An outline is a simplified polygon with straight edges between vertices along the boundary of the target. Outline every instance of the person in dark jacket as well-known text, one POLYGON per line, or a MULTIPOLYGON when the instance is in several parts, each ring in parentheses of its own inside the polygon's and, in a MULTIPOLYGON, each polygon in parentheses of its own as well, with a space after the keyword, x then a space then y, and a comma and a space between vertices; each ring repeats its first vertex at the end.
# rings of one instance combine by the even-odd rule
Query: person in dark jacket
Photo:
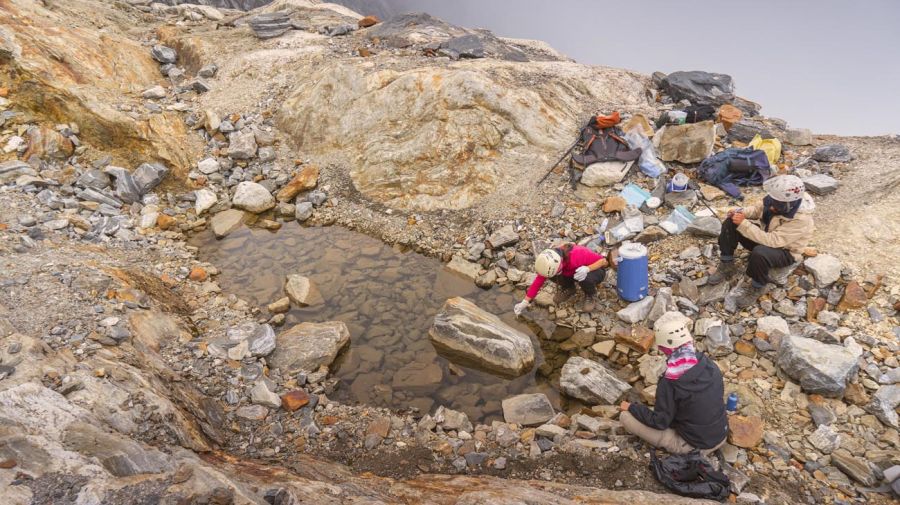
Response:
POLYGON ((662 448, 673 454, 683 454, 698 449, 705 455, 715 451, 724 444, 727 436, 727 421, 724 402, 724 386, 722 376, 716 364, 703 354, 694 351, 692 336, 687 328, 684 316, 678 313, 666 314, 657 322, 655 330, 656 345, 667 357, 667 369, 657 385, 655 405, 652 411, 644 405, 624 402, 620 405, 620 421, 624 429, 656 447, 662 448))

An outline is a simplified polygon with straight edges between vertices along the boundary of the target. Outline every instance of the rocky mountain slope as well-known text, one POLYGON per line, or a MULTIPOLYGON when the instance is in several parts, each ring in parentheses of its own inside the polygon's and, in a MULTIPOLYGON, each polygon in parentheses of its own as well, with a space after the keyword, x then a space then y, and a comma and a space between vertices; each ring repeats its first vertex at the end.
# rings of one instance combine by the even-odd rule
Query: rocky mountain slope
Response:
MULTIPOLYGON (((405 255, 414 250, 446 261, 445 271, 512 300, 529 283, 532 256, 544 241, 565 238, 597 246, 597 224, 606 217, 617 226, 625 210, 619 192, 628 181, 652 191, 656 181, 635 171, 610 185, 570 187, 558 173, 535 185, 572 140, 584 118, 597 111, 656 117, 682 100, 663 77, 577 64, 540 42, 505 39, 416 14, 379 22, 342 7, 303 0, 278 0, 249 13, 200 5, 167 5, 146 0, 0 1, 0 431, 0 503, 689 503, 666 492, 649 474, 647 448, 621 430, 614 405, 619 398, 653 403, 662 358, 648 348, 652 325, 669 310, 689 315, 700 347, 713 356, 741 403, 721 463, 732 479, 735 501, 747 503, 888 503, 900 461, 897 409, 900 397, 896 194, 898 139, 817 137, 758 114, 759 106, 742 99, 729 100, 746 116, 734 124, 717 121, 654 133, 676 159, 745 143, 758 131, 786 140, 778 169, 804 176, 816 201, 819 234, 802 265, 786 274, 756 307, 731 311, 728 288, 704 285, 714 258, 715 217, 703 216, 688 233, 671 235, 661 227, 675 202, 644 215, 632 237, 650 246, 652 296, 634 305, 617 299, 608 280, 595 310, 584 313, 568 302, 555 307, 544 292, 527 320, 541 337, 533 343, 466 304, 440 338, 473 338, 464 351, 477 365, 483 335, 504 334, 528 357, 514 369, 534 367, 556 395, 537 391, 504 399, 501 411, 490 410, 473 394, 446 396, 445 404, 401 409, 337 403, 334 369, 360 339, 353 321, 307 321, 282 329, 290 310, 323 302, 314 282, 298 274, 285 280, 283 297, 261 306, 219 286, 224 274, 188 239, 206 232, 222 238, 246 226, 276 232, 287 223, 346 227, 378 237, 405 255)), ((372 380, 372 399, 466 374, 469 364, 412 364, 397 380, 372 380)), ((733 205, 720 191, 702 186, 716 212, 733 205)), ((697 193, 686 193, 678 203, 702 213, 697 193)), ((367 255, 336 243, 334 254, 367 255)), ((674 161, 668 167, 691 171, 697 163, 674 161)))

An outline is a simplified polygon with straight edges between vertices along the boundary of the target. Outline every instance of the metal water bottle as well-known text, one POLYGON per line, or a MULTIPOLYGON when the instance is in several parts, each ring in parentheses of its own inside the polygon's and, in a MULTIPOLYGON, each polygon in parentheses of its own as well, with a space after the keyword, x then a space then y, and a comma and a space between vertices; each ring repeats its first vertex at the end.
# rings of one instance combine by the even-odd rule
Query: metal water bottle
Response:
POLYGON ((726 410, 727 414, 732 414, 736 412, 738 403, 738 398, 737 393, 733 392, 727 397, 726 410))

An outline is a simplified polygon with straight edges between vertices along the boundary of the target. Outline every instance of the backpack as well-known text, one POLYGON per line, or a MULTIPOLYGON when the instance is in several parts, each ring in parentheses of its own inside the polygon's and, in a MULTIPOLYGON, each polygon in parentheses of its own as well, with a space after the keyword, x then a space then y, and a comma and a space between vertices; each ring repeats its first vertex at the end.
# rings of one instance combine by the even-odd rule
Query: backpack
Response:
POLYGON ((665 487, 671 491, 682 496, 723 501, 730 496, 730 479, 722 472, 714 469, 709 462, 696 451, 686 454, 675 454, 659 460, 655 450, 651 454, 650 469, 659 482, 665 487))
POLYGON ((730 195, 736 198, 741 198, 741 193, 737 185, 761 185, 771 174, 771 168, 765 151, 749 148, 730 148, 713 155, 702 161, 698 169, 699 177, 709 184, 716 186, 725 191, 730 195))
POLYGON ((690 106, 685 109, 686 115, 687 113, 686 123, 695 123, 710 120, 714 120, 716 117, 717 109, 711 105, 698 105, 694 106, 690 106))

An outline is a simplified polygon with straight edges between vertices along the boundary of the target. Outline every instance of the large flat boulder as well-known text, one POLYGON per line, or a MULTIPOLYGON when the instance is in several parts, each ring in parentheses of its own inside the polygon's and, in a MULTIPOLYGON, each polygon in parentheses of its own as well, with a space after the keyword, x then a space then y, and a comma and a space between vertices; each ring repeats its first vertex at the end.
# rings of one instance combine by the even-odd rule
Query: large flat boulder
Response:
POLYGON ((243 221, 244 212, 237 209, 228 209, 213 216, 210 220, 210 226, 215 236, 220 239, 225 237, 240 227, 243 221))
POLYGON ((802 389, 808 393, 818 394, 829 397, 842 397, 849 379, 859 370, 858 359, 860 355, 860 348, 856 346, 830 345, 809 338, 789 336, 783 339, 778 352, 777 364, 786 374, 800 383, 802 389))
POLYGON ((735 99, 733 78, 725 74, 712 73, 701 71, 677 71, 669 74, 662 80, 661 87, 673 100, 678 101, 685 99, 689 100, 693 105, 707 104, 716 106, 731 102, 735 99))
POLYGON ((584 185, 592 187, 600 187, 611 186, 623 180, 627 174, 633 162, 611 161, 605 161, 591 164, 586 167, 580 181, 584 185))
POLYGON ((319 323, 306 322, 296 325, 277 336, 275 350, 268 359, 270 365, 274 368, 278 368, 285 372, 297 370, 311 372, 315 372, 323 365, 328 366, 334 361, 339 353, 350 341, 350 333, 345 323, 338 321, 319 323))
POLYGON ((712 154, 716 138, 715 122, 709 121, 704 121, 698 123, 678 125, 667 125, 654 136, 654 143, 658 150, 660 159, 664 161, 677 161, 683 163, 699 163, 712 154))
POLYGON ((563 367, 560 379, 560 386, 563 392, 568 395, 591 404, 614 404, 626 392, 632 388, 629 384, 619 379, 610 371, 598 363, 578 356, 572 356, 563 367))
POLYGON ((529 336, 509 326, 494 315, 483 310, 464 298, 457 297, 447 300, 439 313, 435 316, 434 323, 429 333, 432 342, 439 353, 451 361, 507 376, 518 376, 530 370, 534 362, 534 350, 529 336))

